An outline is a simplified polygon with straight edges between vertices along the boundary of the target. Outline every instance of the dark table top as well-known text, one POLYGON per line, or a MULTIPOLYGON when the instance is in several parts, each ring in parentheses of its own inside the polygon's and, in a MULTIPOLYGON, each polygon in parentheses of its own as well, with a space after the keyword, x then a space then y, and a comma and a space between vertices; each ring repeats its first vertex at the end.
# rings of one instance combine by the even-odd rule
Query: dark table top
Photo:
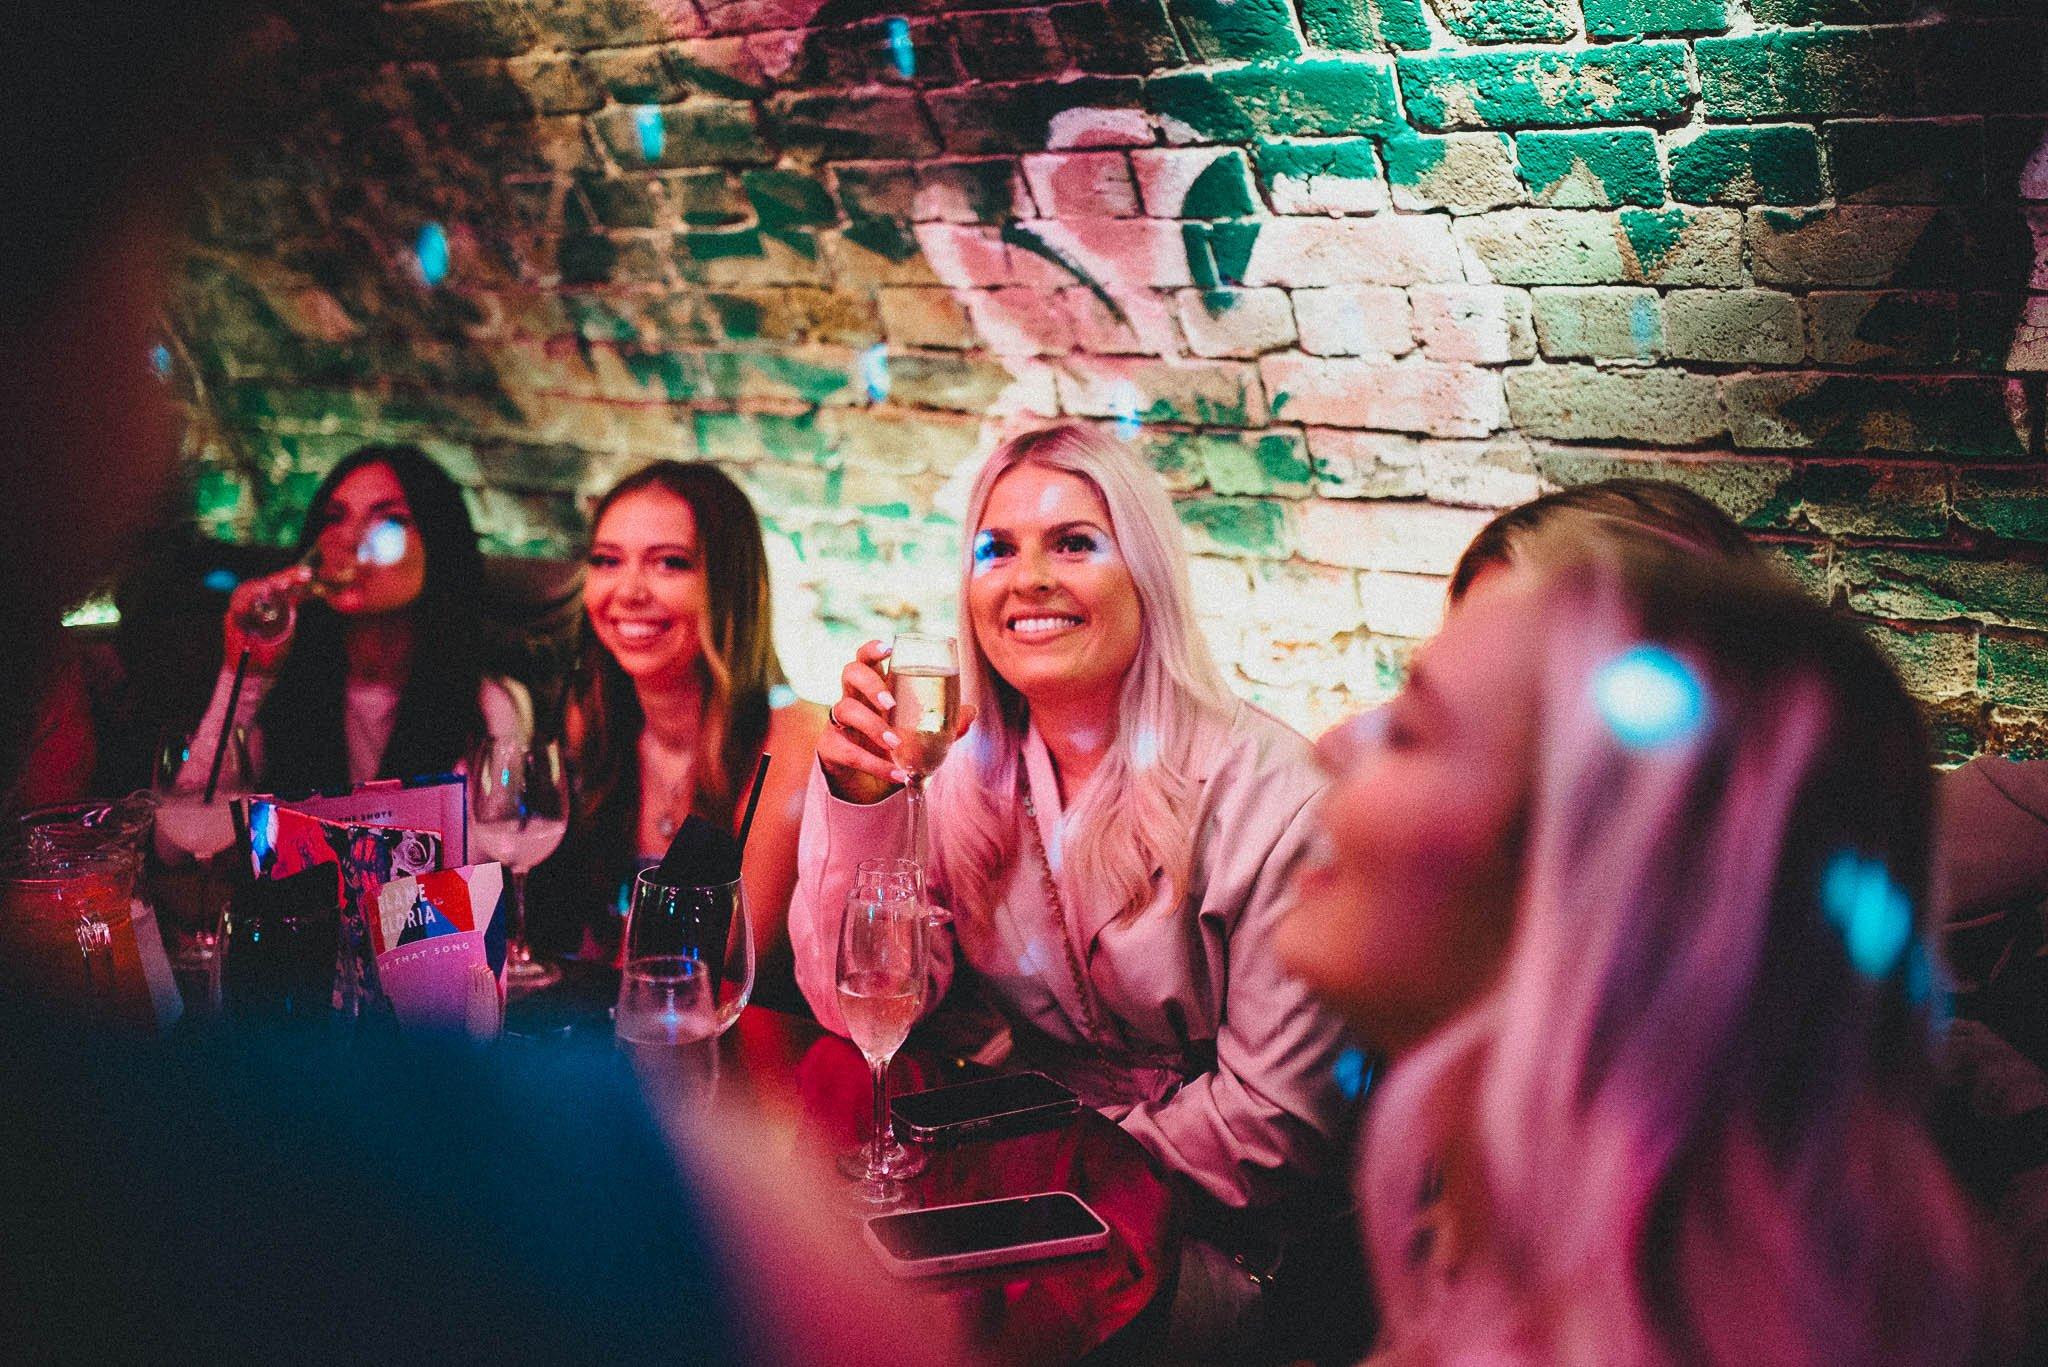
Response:
MULTIPOLYGON (((1180 1233, 1168 1187, 1145 1150, 1116 1124, 1086 1108, 1058 1128, 935 1149, 924 1172, 908 1181, 908 1208, 1056 1190, 1072 1191, 1094 1208, 1112 1230, 1110 1246, 1101 1253, 959 1273, 911 1283, 919 1292, 952 1301, 975 1344, 1005 1359, 1032 1362, 1133 1355, 1162 1335, 1178 1263, 1180 1233)), ((715 1084, 719 1101, 750 1111, 773 1158, 826 1159, 863 1138, 871 1101, 867 1066, 855 1046, 805 1018, 751 1005, 718 1045, 715 1084)), ((507 1033, 537 1038, 609 1035, 614 973, 592 965, 570 964, 563 984, 510 1006, 507 1033)), ((891 1094, 968 1078, 984 1071, 949 1058, 914 1035, 891 1067, 891 1094)), ((655 1085, 656 1104, 690 1104, 688 1091, 655 1085)), ((708 1060, 692 1061, 693 1084, 701 1089, 708 1060)))

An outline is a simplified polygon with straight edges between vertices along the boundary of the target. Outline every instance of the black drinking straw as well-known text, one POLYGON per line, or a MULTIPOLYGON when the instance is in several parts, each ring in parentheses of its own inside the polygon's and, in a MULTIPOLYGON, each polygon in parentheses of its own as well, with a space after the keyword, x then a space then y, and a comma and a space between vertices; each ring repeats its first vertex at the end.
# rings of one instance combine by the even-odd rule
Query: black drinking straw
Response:
POLYGON ((761 755, 754 779, 751 792, 739 832, 739 843, 742 855, 758 804, 772 756, 764 751, 761 755))
POLYGON ((203 803, 209 805, 214 801, 228 743, 234 724, 240 694, 252 652, 245 647, 241 653, 233 677, 222 727, 216 746, 203 796, 203 803))

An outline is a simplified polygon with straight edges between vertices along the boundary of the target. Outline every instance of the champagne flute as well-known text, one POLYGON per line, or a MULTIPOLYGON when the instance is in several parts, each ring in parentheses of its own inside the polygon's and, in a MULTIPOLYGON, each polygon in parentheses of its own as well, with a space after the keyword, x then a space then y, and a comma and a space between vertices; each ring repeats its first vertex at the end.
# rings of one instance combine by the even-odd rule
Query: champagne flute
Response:
POLYGON ((566 772, 558 742, 496 737, 481 744, 469 759, 470 836, 482 858, 499 862, 510 872, 513 889, 513 917, 508 939, 505 981, 509 992, 526 992, 549 986, 560 978, 560 969, 535 959, 526 938, 525 899, 526 874, 554 852, 566 834, 570 797, 566 772))
MULTIPOLYGON (((856 867, 856 890, 864 892, 873 885, 880 885, 880 896, 909 897, 925 906, 923 873, 916 861, 897 857, 878 857, 861 860, 856 867)), ((892 1128, 884 1127, 881 1142, 881 1167, 887 1177, 899 1179, 915 1176, 927 1167, 927 1155, 921 1147, 907 1145, 895 1136, 892 1128)), ((869 1145, 839 1154, 837 1165, 843 1176, 857 1180, 864 1177, 870 1160, 869 1145)))
MULTIPOLYGON (((929 867, 926 781, 945 759, 956 735, 961 701, 957 646, 953 637, 903 632, 894 637, 889 658, 889 686, 894 702, 888 724, 900 740, 891 757, 908 777, 906 787, 910 810, 909 857, 922 869, 929 867)), ((950 919, 946 913, 927 907, 928 913, 936 922, 950 919)))
POLYGON ((371 523, 347 560, 336 563, 325 557, 318 540, 297 563, 261 581, 258 590, 236 615, 236 626, 246 639, 267 645, 287 638, 295 631, 298 606, 306 596, 322 597, 350 585, 363 567, 384 567, 399 563, 408 551, 409 535, 404 523, 386 517, 371 523))
POLYGON ((883 1151, 887 1136, 887 1068, 919 1014, 927 976, 927 921, 923 905, 900 884, 878 880, 856 886, 847 899, 839 937, 836 980, 839 1001, 850 1035, 868 1063, 872 1080, 872 1132, 866 1148, 868 1160, 856 1187, 861 1200, 871 1206, 894 1205, 903 1198, 902 1185, 884 1168, 883 1151))
POLYGON ((219 778, 208 800, 208 784, 218 740, 196 734, 171 737, 157 752, 153 788, 157 803, 154 820, 156 852, 166 865, 196 863, 199 877, 195 904, 184 898, 162 897, 175 936, 174 961, 181 968, 202 969, 213 963, 219 949, 221 909, 213 876, 216 859, 236 841, 230 801, 253 791, 252 772, 240 728, 231 733, 222 754, 219 778))

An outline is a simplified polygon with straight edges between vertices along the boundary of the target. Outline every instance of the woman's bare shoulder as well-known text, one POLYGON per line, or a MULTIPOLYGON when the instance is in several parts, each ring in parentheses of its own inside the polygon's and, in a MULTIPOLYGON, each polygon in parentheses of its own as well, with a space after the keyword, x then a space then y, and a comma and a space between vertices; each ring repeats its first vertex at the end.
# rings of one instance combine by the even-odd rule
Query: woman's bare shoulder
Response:
POLYGON ((806 755, 815 751, 817 741, 828 722, 827 712, 824 706, 800 698, 771 709, 764 744, 771 754, 801 751, 806 755))

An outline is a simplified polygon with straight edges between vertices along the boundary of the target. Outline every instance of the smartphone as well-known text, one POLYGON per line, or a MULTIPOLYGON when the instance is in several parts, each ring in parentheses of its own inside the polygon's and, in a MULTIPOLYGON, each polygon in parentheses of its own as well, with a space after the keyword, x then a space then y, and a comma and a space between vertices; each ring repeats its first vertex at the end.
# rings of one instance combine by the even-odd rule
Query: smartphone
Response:
POLYGON ((1105 1222, 1077 1196, 1067 1192, 1048 1192, 878 1215, 865 1220, 865 1238, 891 1272, 902 1277, 926 1276, 975 1268, 1100 1251, 1108 1246, 1110 1232, 1105 1222))
POLYGON ((903 1094, 893 1099, 890 1110, 899 1137, 942 1145, 1055 1125, 1079 1108, 1079 1099, 1072 1091, 1040 1072, 1021 1072, 903 1094))

